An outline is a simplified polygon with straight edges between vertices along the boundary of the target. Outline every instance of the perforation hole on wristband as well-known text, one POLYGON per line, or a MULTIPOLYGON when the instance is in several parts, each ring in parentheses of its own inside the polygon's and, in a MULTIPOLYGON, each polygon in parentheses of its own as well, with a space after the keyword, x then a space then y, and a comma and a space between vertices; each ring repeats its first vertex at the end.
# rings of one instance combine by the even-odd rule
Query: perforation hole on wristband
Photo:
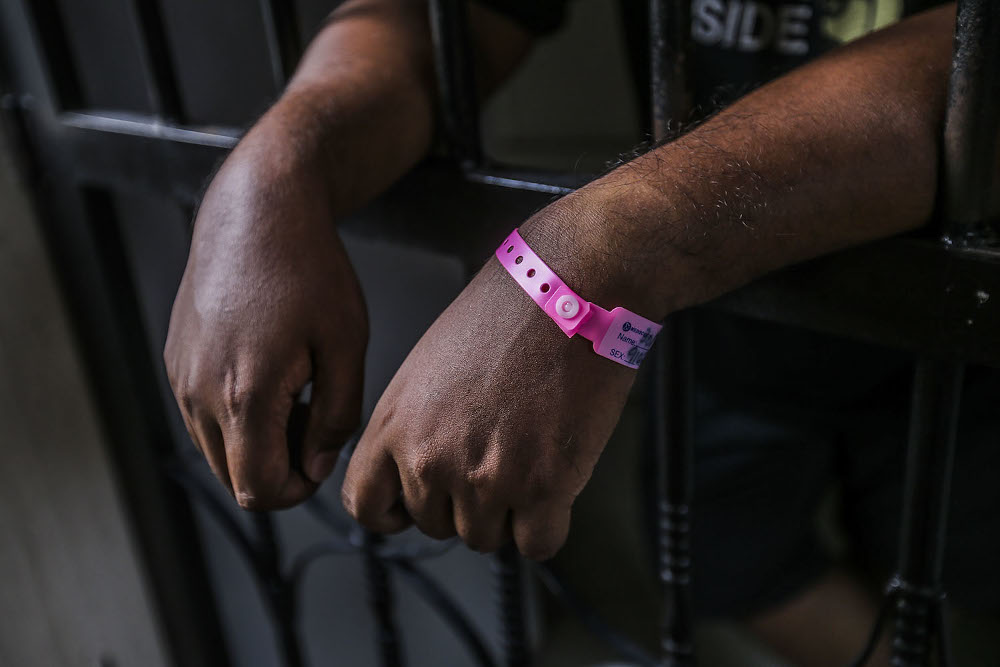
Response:
POLYGON ((510 253, 513 251, 514 247, 513 245, 510 245, 507 250, 506 252, 509 254, 510 253))
POLYGON ((543 283, 540 287, 540 291, 544 293, 546 293, 549 291, 550 287, 548 283, 543 283))
POLYGON ((521 264, 523 261, 523 256, 518 256, 515 260, 515 264, 521 264))
POLYGON ((526 274, 528 278, 533 278, 536 273, 535 269, 533 268, 532 268, 527 271, 527 274, 526 274))

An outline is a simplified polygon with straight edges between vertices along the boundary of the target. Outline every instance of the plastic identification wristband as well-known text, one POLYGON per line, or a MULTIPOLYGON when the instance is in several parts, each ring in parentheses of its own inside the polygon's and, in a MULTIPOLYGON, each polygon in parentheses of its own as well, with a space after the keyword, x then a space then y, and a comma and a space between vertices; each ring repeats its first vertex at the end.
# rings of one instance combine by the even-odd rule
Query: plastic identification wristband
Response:
POLYGON ((583 299, 565 284, 534 252, 515 228, 495 252, 499 261, 513 278, 558 326, 570 337, 579 334, 592 342, 595 353, 636 370, 653 343, 662 326, 621 307, 608 311, 583 299))

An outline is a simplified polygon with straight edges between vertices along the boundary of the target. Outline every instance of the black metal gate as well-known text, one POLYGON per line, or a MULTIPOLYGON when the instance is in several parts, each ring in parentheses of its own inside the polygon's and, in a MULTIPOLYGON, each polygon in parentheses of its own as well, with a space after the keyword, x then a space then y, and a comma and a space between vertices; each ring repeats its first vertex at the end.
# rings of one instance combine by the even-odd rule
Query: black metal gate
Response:
MULTIPOLYGON (((341 523, 318 501, 310 507, 331 529, 327 540, 288 571, 282 569, 270 517, 255 514, 251 531, 242 528, 177 457, 166 389, 132 273, 125 238, 131 233, 120 196, 136 193, 161 198, 173 212, 155 224, 187 225, 203 184, 221 155, 234 145, 247 118, 227 116, 203 101, 203 90, 226 82, 202 77, 201 90, 177 73, 212 50, 196 37, 188 65, 168 56, 175 32, 200 29, 182 7, 208 12, 253 11, 267 49, 251 49, 265 74, 243 106, 261 111, 293 69, 315 8, 307 2, 163 3, 152 0, 70 3, 57 0, 7 0, 3 5, 3 120, 16 143, 45 226, 115 452, 115 459, 176 664, 218 666, 227 662, 192 521, 190 502, 204 503, 246 555, 271 607, 287 665, 303 663, 295 626, 295 583, 311 557, 363 551, 384 665, 402 663, 386 569, 394 568, 422 594, 467 645, 471 662, 495 664, 480 636, 410 554, 341 523), (110 30, 130 49, 131 58, 80 45, 110 30)), ((916 370, 898 571, 888 586, 875 638, 890 614, 894 617, 894 665, 925 665, 934 647, 947 665, 940 572, 946 507, 963 364, 971 362, 1000 366, 1000 299, 979 303, 976 292, 1000 293, 1000 254, 988 195, 1000 113, 1000 6, 988 0, 962 0, 959 15, 944 147, 944 207, 937 233, 880 242, 772 275, 709 306, 794 326, 846 335, 914 351, 916 370), (825 293, 822 309, 809 296, 820 289, 825 293), (926 324, 929 307, 935 315, 934 327, 926 324)), ((534 173, 491 163, 481 149, 463 1, 435 0, 430 3, 441 99, 455 160, 426 163, 373 205, 380 223, 349 231, 433 248, 459 257, 472 271, 510 222, 578 184, 570 175, 534 173), (483 224, 471 231, 452 213, 457 209, 482 211, 483 224), (413 211, 442 223, 413 235, 413 211), (421 196, 428 187, 450 194, 431 203, 421 196)), ((655 359, 655 399, 660 407, 654 430, 659 475, 658 499, 660 568, 664 600, 662 652, 654 657, 609 628, 573 597, 552 571, 539 567, 540 579, 627 659, 646 665, 693 665, 689 532, 692 442, 691 326, 684 313, 670 317, 655 359)), ((685 118, 688 3, 650 0, 652 117, 656 134, 662 137, 670 120, 685 118)), ((529 664, 516 555, 509 550, 496 557, 500 612, 506 631, 505 665, 529 664)))

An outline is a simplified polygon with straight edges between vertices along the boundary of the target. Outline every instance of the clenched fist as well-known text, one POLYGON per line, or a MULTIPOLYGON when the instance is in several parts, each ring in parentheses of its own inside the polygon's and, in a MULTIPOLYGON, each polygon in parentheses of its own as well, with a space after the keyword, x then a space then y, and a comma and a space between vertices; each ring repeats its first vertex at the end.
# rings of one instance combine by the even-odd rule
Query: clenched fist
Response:
POLYGON ((196 223, 190 257, 174 304, 164 356, 170 381, 190 434, 220 480, 247 510, 289 507, 307 498, 334 467, 337 449, 360 422, 364 358, 368 333, 367 313, 360 288, 335 227, 324 168, 289 154, 286 141, 257 127, 226 161, 205 195, 196 223), (313 388, 303 442, 288 442, 289 417, 297 397, 311 380, 313 388), (301 471, 291 463, 301 456, 301 471))
MULTIPOLYGON (((587 481, 618 420, 636 372, 595 354, 588 340, 567 337, 519 287, 493 257, 419 341, 382 396, 350 462, 343 490, 344 507, 360 522, 374 531, 395 532, 414 522, 425 533, 438 539, 458 534, 471 549, 492 552, 513 537, 521 553, 532 559, 548 559, 563 545, 569 529, 571 506, 587 481)), ((602 297, 582 276, 588 258, 580 252, 575 282, 555 261, 549 264, 586 298, 602 297)), ((522 228, 526 239, 545 260, 547 243, 537 224, 522 228)))

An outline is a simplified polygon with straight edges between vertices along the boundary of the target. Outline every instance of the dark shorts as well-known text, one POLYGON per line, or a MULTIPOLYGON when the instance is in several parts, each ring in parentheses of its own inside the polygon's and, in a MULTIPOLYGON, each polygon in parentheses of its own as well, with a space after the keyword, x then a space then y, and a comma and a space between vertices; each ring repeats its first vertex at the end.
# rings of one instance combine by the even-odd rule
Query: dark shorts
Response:
MULTIPOLYGON (((836 497, 838 524, 847 539, 849 560, 877 580, 886 580, 895 563, 901 514, 901 495, 912 377, 912 357, 887 349, 714 313, 701 313, 696 317, 698 394, 693 543, 695 601, 699 615, 737 617, 759 612, 794 596, 831 567, 834 558, 819 535, 817 514, 824 502, 836 497)), ((944 566, 945 587, 954 603, 971 611, 1000 612, 1000 373, 990 369, 968 368, 962 403, 944 566)))

